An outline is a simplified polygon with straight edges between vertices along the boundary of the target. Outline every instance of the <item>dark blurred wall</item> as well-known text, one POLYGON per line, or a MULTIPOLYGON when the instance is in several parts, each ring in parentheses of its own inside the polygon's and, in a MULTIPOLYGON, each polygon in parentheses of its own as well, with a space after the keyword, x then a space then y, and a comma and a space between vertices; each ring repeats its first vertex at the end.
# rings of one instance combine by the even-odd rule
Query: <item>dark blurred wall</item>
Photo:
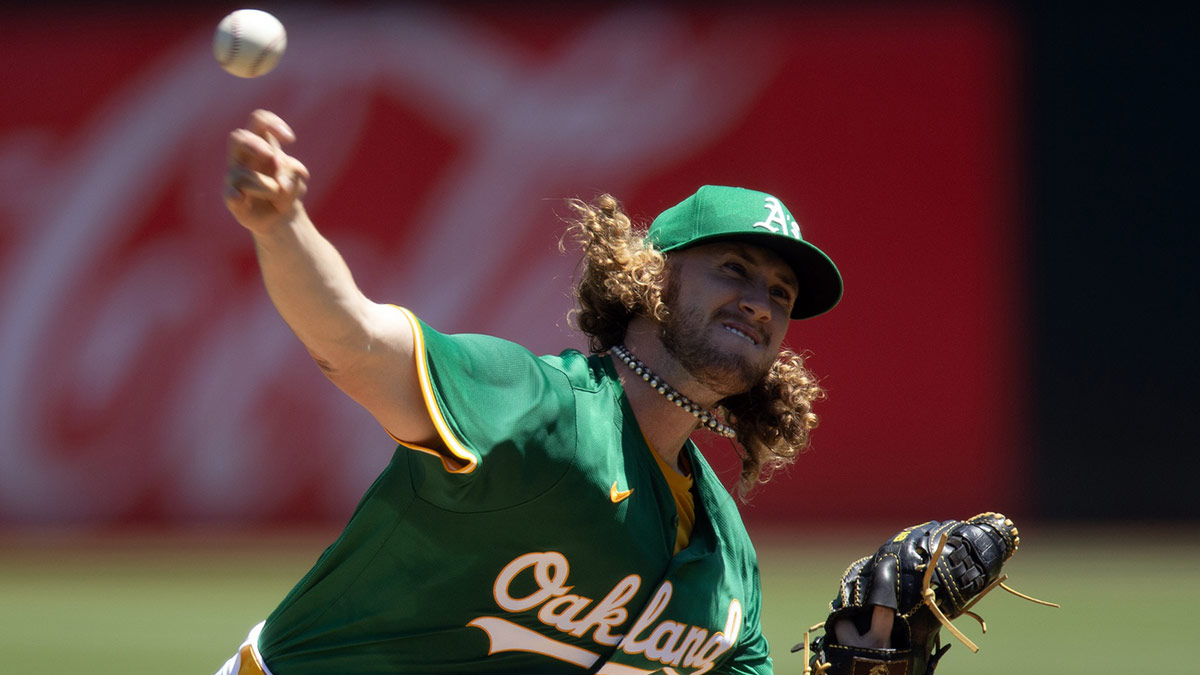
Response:
POLYGON ((1037 484, 1037 510, 1045 517, 1122 519, 1199 518, 1200 500, 1196 491, 1200 362, 1196 355, 1200 284, 1196 258, 1200 251, 1200 213, 1197 208, 1196 135, 1200 23, 1195 5, 1181 3, 1102 5, 1040 3, 1026 7, 1029 109, 1028 184, 1034 242, 1029 290, 1035 346, 1034 454, 1031 465, 1037 484))

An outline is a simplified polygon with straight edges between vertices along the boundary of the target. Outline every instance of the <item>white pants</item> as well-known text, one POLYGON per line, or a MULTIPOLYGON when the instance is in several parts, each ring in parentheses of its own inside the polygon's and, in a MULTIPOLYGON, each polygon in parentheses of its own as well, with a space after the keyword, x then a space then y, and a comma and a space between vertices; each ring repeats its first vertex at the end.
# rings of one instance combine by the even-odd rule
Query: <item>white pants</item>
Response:
MULTIPOLYGON (((251 629, 246 639, 239 647, 239 651, 223 665, 221 669, 217 671, 216 675, 238 675, 242 668, 242 658, 243 648, 248 646, 253 653, 252 656, 257 660, 257 664, 261 664, 261 670, 267 675, 272 675, 262 658, 258 648, 258 639, 265 622, 260 622, 251 629)), ((253 670, 257 672, 258 668, 254 666, 253 670)))

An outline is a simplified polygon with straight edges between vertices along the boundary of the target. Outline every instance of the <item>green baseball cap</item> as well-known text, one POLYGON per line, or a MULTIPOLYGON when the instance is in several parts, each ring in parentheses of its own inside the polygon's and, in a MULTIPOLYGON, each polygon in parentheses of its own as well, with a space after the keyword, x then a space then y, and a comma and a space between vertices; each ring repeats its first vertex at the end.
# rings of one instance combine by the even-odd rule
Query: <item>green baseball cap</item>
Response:
POLYGON ((663 252, 724 240, 744 241, 773 251, 791 266, 799 283, 799 293, 790 315, 791 319, 811 318, 829 311, 840 302, 843 291, 842 277, 832 261, 823 251, 802 238, 799 225, 781 201, 772 195, 744 188, 706 185, 681 202, 658 215, 648 230, 647 239, 663 252))

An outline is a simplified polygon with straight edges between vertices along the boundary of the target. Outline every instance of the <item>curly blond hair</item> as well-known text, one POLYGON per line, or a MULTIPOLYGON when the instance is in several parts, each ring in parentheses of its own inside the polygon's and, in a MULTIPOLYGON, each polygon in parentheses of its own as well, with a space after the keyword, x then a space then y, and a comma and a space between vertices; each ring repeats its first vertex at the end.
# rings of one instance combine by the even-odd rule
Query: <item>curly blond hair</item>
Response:
POLYGON ((667 317, 667 308, 663 301, 663 283, 666 261, 664 256, 645 241, 644 233, 637 232, 615 198, 604 193, 591 205, 577 199, 568 200, 568 204, 577 215, 568 231, 583 248, 582 269, 574 292, 580 307, 572 313, 577 327, 589 337, 589 348, 595 353, 601 353, 622 342, 629 321, 638 314, 661 321, 667 317))
MULTIPOLYGON (((644 231, 637 230, 614 197, 603 193, 591 205, 578 199, 567 200, 575 215, 567 234, 573 236, 583 249, 582 266, 575 292, 579 307, 572 313, 576 326, 588 336, 589 350, 599 354, 622 342, 630 320, 639 314, 662 322, 670 310, 663 300, 668 267, 665 256, 646 240, 644 231)), ((800 355, 784 348, 764 378, 748 391, 722 399, 716 407, 737 433, 742 467, 736 491, 744 502, 757 484, 766 483, 776 471, 791 464, 809 445, 811 431, 819 425, 812 404, 826 395, 800 355)))

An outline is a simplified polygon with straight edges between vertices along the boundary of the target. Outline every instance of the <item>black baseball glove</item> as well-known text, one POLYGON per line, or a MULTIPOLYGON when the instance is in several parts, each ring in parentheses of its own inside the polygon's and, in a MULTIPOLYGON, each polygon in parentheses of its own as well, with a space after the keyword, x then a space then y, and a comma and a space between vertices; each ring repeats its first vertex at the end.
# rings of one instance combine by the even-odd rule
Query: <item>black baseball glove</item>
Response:
POLYGON ((932 521, 904 529, 882 545, 874 555, 857 560, 843 573, 838 595, 831 603, 827 620, 809 630, 824 629, 824 635, 810 642, 809 635, 791 651, 805 650, 806 673, 833 675, 929 675, 950 645, 941 646, 939 631, 944 626, 973 652, 979 649, 950 622, 966 613, 986 627, 982 619, 968 609, 996 586, 1037 603, 1055 606, 1023 595, 1003 585, 1002 567, 1019 546, 1018 529, 1002 514, 987 512, 963 521, 932 521), (839 636, 862 635, 879 630, 876 607, 894 610, 894 615, 884 612, 892 627, 882 635, 890 644, 885 649, 852 645, 856 640, 839 640, 839 636))

